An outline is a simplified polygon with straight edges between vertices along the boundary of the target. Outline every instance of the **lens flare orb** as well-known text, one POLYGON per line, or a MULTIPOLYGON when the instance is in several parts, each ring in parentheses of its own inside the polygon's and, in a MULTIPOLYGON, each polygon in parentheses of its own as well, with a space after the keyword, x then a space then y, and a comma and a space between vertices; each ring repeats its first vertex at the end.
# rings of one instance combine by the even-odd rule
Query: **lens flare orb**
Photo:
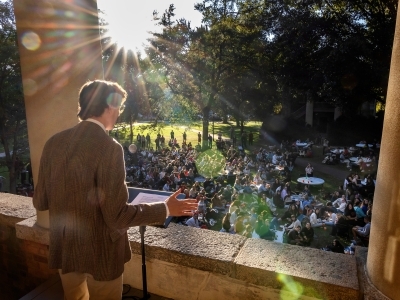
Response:
POLYGON ((209 177, 211 178, 219 175, 219 173, 223 172, 225 165, 225 158, 221 152, 217 150, 210 149, 201 153, 196 160, 196 166, 199 173, 201 175, 204 177, 209 177))

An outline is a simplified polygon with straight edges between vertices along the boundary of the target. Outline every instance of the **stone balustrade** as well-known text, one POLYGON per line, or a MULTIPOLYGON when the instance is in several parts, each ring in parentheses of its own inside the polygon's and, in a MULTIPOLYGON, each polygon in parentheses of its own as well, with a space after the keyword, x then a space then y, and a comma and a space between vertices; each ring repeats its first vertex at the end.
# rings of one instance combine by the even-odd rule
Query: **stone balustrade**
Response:
MULTIPOLYGON (((262 240, 248 239, 242 236, 192 228, 174 224, 165 229, 148 226, 145 233, 147 276, 149 292, 162 296, 177 299, 363 299, 384 299, 383 295, 372 289, 365 271, 366 248, 357 249, 355 256, 334 253, 262 240)), ((7 281, 14 292, 21 296, 49 278, 56 271, 47 269, 48 239, 48 231, 36 225, 36 213, 30 198, 7 194, 0 194, 0 268, 5 271, 0 278, 0 286, 7 281)), ((130 228, 128 232, 132 250, 132 260, 125 265, 124 282, 138 289, 142 287, 141 275, 140 234, 138 228, 130 228)))

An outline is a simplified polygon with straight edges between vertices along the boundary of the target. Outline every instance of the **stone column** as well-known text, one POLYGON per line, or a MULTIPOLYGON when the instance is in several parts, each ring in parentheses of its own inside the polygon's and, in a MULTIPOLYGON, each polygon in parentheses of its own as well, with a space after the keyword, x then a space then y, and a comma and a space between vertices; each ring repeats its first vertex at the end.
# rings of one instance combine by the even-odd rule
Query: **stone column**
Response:
MULTIPOLYGON (((90 0, 73 1, 63 0, 14 0, 14 6, 20 55, 27 121, 30 151, 34 182, 37 182, 40 159, 45 142, 56 133, 77 124, 77 108, 78 92, 80 88, 86 81, 103 78, 101 55, 101 46, 99 40, 97 5, 96 1, 90 0)), ((48 212, 37 212, 37 224, 44 227, 48 227, 48 212)))
POLYGON ((337 118, 338 119, 342 114, 342 112, 341 108, 337 107, 335 107, 334 114, 334 120, 335 122, 337 118))
POLYGON ((307 100, 306 105, 306 124, 310 125, 312 128, 313 124, 313 118, 314 110, 313 105, 314 107, 314 102, 312 101, 307 100))
POLYGON ((370 240, 368 252, 367 265, 368 274, 372 282, 378 290, 391 299, 400 299, 400 229, 399 225, 400 205, 400 121, 399 117, 400 113, 400 87, 399 89, 400 75, 400 10, 398 10, 397 21, 392 56, 383 130, 381 145, 378 174, 374 199, 373 215, 372 219, 370 240))

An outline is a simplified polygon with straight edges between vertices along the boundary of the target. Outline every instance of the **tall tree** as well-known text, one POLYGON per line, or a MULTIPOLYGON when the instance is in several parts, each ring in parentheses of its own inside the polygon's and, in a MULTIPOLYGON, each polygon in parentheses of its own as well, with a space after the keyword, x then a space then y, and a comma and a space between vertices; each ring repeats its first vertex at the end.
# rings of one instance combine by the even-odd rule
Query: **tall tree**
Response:
POLYGON ((7 166, 9 173, 10 192, 15 193, 16 189, 17 173, 20 166, 16 166, 17 156, 23 153, 24 149, 27 149, 27 142, 26 119, 22 86, 22 81, 19 56, 17 44, 17 37, 12 2, 8 1, 0 3, 0 137, 1 143, 4 149, 5 156, 0 163, 7 166))
MULTIPOLYGON (((180 95, 197 106, 201 110, 203 118, 203 136, 207 136, 210 113, 220 111, 226 114, 230 110, 239 120, 243 121, 245 117, 240 111, 243 105, 250 102, 254 104, 251 97, 246 97, 253 92, 259 90, 263 85, 260 78, 254 72, 261 56, 258 53, 263 34, 261 30, 263 5, 261 1, 206 0, 194 6, 203 15, 202 26, 194 29, 190 28, 190 23, 185 20, 173 20, 175 8, 172 4, 159 20, 163 30, 162 33, 156 33, 151 41, 152 47, 149 52, 149 56, 163 66, 166 81, 172 93, 180 95), (239 82, 240 78, 244 78, 242 83, 246 82, 243 93, 234 93, 231 87, 232 83, 239 82), (243 73, 252 75, 243 77, 243 73)), ((207 143, 204 141, 203 146, 207 143)))
POLYGON ((278 0, 271 3, 271 12, 274 22, 269 33, 272 40, 270 47, 272 54, 271 58, 275 63, 275 75, 282 89, 291 92, 290 98, 323 101, 329 102, 353 114, 364 101, 384 101, 388 76, 396 15, 397 1, 392 0, 386 1, 349 0, 292 1, 278 0))

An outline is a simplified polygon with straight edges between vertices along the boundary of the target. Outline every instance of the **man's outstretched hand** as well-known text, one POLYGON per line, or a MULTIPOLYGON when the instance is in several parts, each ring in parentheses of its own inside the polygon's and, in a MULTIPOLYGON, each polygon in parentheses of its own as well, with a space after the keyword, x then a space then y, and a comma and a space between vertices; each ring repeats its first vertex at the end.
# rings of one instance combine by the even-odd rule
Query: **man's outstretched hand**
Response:
POLYGON ((176 216, 174 217, 183 216, 191 216, 193 212, 193 211, 197 210, 197 204, 196 199, 186 199, 178 200, 177 197, 181 192, 179 188, 178 191, 177 191, 168 198, 165 201, 169 211, 169 216, 176 216))

